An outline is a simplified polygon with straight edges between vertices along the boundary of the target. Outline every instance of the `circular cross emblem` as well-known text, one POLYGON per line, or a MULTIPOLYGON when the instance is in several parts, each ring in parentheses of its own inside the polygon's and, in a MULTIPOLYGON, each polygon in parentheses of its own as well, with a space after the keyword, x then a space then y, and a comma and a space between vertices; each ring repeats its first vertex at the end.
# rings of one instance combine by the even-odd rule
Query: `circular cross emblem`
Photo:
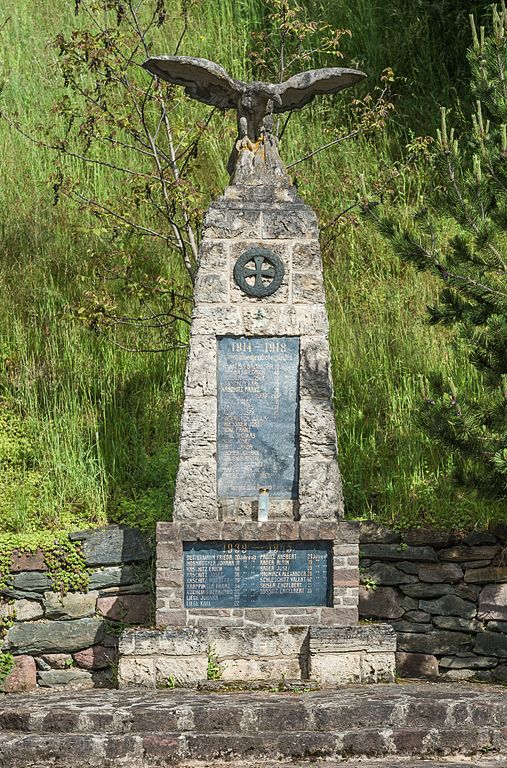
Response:
POLYGON ((274 294, 279 288, 284 276, 284 267, 280 258, 269 250, 258 247, 249 250, 242 254, 236 262, 233 272, 235 282, 244 293, 250 296, 261 298, 274 294))

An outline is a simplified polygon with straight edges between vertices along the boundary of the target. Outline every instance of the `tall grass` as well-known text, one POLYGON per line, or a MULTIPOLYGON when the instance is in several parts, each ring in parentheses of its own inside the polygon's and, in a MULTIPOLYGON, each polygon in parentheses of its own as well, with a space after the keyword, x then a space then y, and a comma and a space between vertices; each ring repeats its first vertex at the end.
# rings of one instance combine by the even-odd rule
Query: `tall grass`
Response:
MULTIPOLYGON (((0 417, 8 439, 0 440, 0 521, 5 531, 17 534, 45 529, 67 529, 117 520, 150 527, 155 519, 169 519, 177 460, 177 446, 185 354, 181 351, 148 356, 122 352, 78 323, 74 311, 93 282, 95 257, 106 249, 89 220, 64 201, 54 208, 49 178, 55 159, 0 122, 0 147, 3 181, 0 190, 0 328, 0 417)), ((419 397, 419 378, 433 371, 452 376, 459 386, 479 387, 476 375, 450 337, 424 324, 424 309, 435 293, 432 282, 400 264, 370 227, 358 216, 337 231, 326 251, 325 273, 330 321, 337 423, 347 508, 350 516, 373 516, 388 522, 451 525, 484 524, 501 511, 455 491, 451 483, 452 461, 427 440, 414 423, 413 408, 419 397)), ((461 99, 465 62, 459 59, 466 44, 461 24, 453 31, 433 22, 423 5, 401 0, 392 3, 328 1, 308 4, 316 15, 354 32, 347 44, 345 64, 358 64, 371 75, 369 88, 384 67, 393 66, 399 76, 398 115, 386 134, 376 140, 344 144, 297 167, 299 191, 317 210, 323 225, 354 201, 361 173, 369 184, 389 167, 412 131, 429 130, 435 105, 461 99), (450 41, 447 60, 441 54, 444 31, 450 41)), ((4 0, 1 13, 3 60, 4 104, 33 133, 52 122, 51 108, 60 87, 54 50, 49 46, 56 33, 84 23, 82 15, 75 19, 71 0, 4 0)), ((192 15, 183 52, 219 60, 235 77, 252 76, 246 57, 252 46, 251 33, 261 25, 270 5, 260 0, 204 0, 192 15)), ((291 119, 281 150, 288 162, 320 144, 349 119, 344 98, 321 101, 291 119)), ((234 135, 234 118, 217 115, 195 180, 210 198, 226 183, 225 165, 234 135)), ((179 265, 154 244, 144 244, 138 253, 167 276, 178 277, 179 265)), ((77 162, 71 172, 84 175, 97 194, 121 189, 121 180, 109 173, 82 169, 77 162)), ((423 190, 422 182, 407 175, 397 201, 401 214, 423 190)), ((172 50, 174 29, 159 40, 160 53, 172 50)))

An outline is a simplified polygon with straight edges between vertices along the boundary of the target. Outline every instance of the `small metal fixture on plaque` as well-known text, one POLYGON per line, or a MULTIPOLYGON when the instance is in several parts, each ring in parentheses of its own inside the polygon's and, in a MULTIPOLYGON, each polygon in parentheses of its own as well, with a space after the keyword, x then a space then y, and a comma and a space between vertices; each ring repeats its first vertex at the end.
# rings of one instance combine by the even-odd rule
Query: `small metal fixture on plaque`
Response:
POLYGON ((255 247, 243 253, 236 261, 233 272, 235 282, 244 293, 251 297, 262 298, 273 294, 280 288, 285 272, 281 259, 273 252, 265 248, 255 247))

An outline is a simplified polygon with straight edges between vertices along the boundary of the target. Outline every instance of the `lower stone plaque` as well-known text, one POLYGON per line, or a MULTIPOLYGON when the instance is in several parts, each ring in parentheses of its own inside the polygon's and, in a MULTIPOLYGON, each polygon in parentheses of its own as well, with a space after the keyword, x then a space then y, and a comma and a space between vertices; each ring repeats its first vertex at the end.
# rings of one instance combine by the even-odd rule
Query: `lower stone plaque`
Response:
POLYGON ((243 608, 318 606, 331 606, 332 543, 328 541, 257 542, 253 541, 209 541, 205 542, 184 542, 183 548, 184 570, 184 603, 186 608, 243 608))

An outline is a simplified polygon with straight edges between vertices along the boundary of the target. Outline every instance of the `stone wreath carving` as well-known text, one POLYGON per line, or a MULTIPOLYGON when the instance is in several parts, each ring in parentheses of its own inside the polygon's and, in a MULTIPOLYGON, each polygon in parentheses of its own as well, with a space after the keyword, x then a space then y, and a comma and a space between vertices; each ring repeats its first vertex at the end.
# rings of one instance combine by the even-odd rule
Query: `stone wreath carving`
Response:
POLYGON ((273 294, 280 288, 285 272, 281 259, 272 251, 259 247, 250 249, 242 254, 236 261, 233 272, 234 279, 239 288, 247 295, 258 298, 262 298, 273 294))

